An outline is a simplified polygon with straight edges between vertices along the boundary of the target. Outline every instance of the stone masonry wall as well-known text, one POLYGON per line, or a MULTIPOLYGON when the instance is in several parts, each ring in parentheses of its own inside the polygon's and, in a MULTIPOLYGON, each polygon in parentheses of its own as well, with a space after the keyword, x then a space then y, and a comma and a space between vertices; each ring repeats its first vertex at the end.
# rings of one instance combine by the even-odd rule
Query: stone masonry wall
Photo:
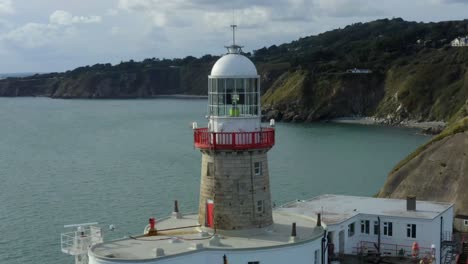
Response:
POLYGON ((218 151, 214 152, 206 151, 202 152, 201 183, 200 192, 199 215, 199 223, 204 226, 206 219, 206 203, 208 199, 214 200, 214 220, 215 228, 219 230, 232 230, 258 228, 269 226, 273 223, 267 154, 267 150, 259 151, 234 152, 218 151), (254 166, 255 162, 261 162, 262 171, 260 175, 255 175, 254 166), (263 201, 263 208, 257 206, 259 201, 263 201))

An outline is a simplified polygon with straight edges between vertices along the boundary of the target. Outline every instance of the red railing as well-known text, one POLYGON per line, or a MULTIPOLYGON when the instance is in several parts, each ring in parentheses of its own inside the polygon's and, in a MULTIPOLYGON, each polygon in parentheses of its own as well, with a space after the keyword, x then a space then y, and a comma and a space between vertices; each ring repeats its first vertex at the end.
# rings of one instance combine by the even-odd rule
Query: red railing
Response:
POLYGON ((258 149, 271 148, 275 143, 275 132, 273 128, 262 128, 262 130, 257 132, 209 132, 207 128, 199 128, 194 130, 194 143, 195 147, 202 149, 225 150, 237 150, 258 149))

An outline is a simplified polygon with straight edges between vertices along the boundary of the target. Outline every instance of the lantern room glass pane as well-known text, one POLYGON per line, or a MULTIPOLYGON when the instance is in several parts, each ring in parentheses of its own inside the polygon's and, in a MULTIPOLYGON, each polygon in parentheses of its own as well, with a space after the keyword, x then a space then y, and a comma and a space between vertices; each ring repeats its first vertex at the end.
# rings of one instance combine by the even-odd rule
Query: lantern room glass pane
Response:
POLYGON ((217 91, 217 83, 216 79, 212 79, 210 82, 211 87, 211 91, 212 93, 216 93, 217 91))
POLYGON ((239 117, 244 116, 254 116, 258 115, 259 103, 259 99, 258 78, 214 78, 209 80, 209 96, 208 100, 209 104, 208 111, 210 115, 221 116, 239 117))
POLYGON ((224 93, 225 91, 225 79, 218 79, 214 79, 215 82, 217 80, 217 92, 220 93, 224 93))

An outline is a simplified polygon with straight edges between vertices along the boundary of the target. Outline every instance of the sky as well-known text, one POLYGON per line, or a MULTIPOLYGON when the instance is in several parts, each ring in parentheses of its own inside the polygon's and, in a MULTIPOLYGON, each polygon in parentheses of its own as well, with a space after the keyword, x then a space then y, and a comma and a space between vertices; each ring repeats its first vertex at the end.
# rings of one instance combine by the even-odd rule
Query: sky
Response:
POLYGON ((224 46, 230 44, 232 36, 229 25, 234 22, 238 25, 237 43, 243 45, 246 52, 273 45, 277 45, 358 22, 365 22, 383 18, 401 17, 406 20, 422 22, 468 19, 468 0, 234 0, 230 1, 210 0, 0 0, 0 73, 66 71, 77 67, 99 63, 118 63, 132 59, 138 61, 148 58, 168 58, 192 56, 199 57, 207 54, 220 55, 225 52, 224 46))

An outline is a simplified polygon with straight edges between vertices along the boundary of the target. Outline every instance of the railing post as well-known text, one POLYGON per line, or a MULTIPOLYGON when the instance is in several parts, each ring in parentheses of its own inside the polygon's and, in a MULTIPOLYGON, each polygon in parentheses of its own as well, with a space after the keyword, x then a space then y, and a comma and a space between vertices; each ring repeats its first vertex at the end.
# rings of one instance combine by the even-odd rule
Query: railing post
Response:
POLYGON ((233 132, 232 134, 232 138, 231 142, 233 147, 235 147, 236 143, 236 133, 233 132))
POLYGON ((217 143, 217 133, 214 132, 210 134, 213 136, 213 147, 216 147, 217 143))

